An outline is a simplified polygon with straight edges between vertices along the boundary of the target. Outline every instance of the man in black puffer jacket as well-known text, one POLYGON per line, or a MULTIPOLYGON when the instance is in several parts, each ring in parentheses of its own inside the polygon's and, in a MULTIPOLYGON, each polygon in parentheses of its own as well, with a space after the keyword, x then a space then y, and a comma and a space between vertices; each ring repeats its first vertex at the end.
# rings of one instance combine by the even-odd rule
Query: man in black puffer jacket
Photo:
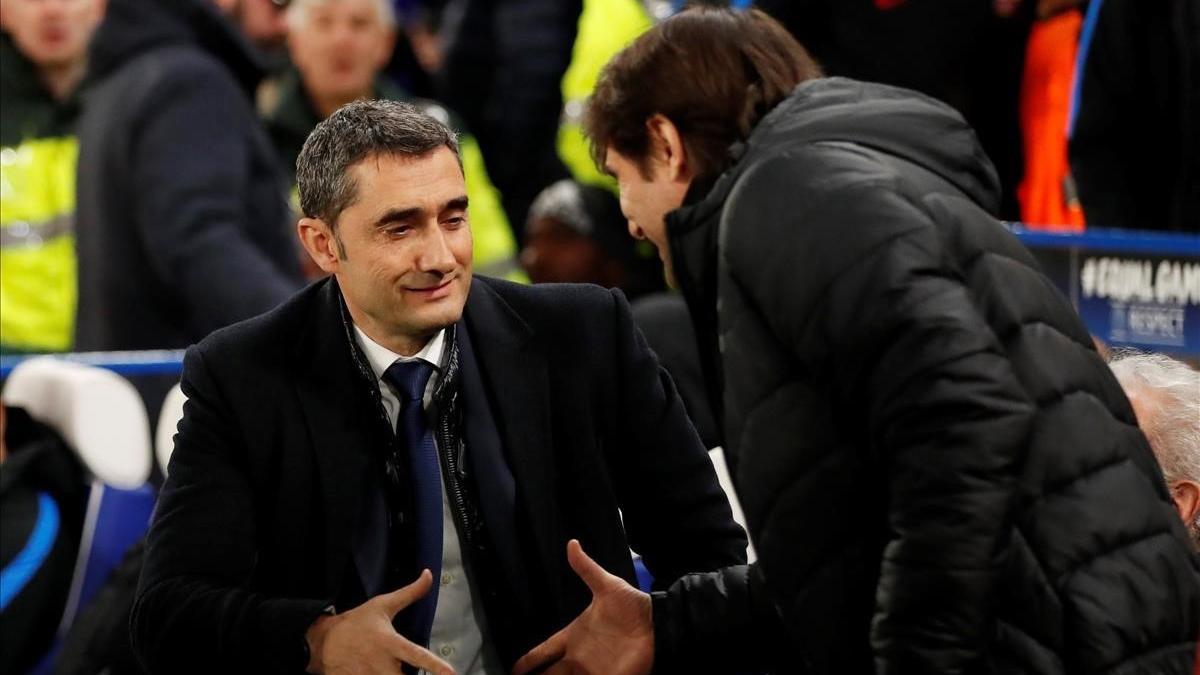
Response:
POLYGON ((1072 309, 1017 241, 990 215, 999 203, 996 176, 970 128, 949 107, 911 91, 821 76, 801 46, 762 13, 701 9, 684 12, 654 28, 608 64, 592 100, 587 127, 598 154, 618 179, 631 232, 655 243, 692 309, 715 402, 723 405, 724 441, 761 565, 684 578, 664 594, 641 600, 642 623, 617 605, 617 585, 594 583, 595 604, 565 635, 523 663, 548 660, 562 646, 566 659, 585 662, 599 635, 588 622, 618 619, 630 634, 652 630, 655 671, 720 672, 721 667, 759 665, 780 673, 1191 673, 1200 623, 1200 570, 1133 412, 1072 309))

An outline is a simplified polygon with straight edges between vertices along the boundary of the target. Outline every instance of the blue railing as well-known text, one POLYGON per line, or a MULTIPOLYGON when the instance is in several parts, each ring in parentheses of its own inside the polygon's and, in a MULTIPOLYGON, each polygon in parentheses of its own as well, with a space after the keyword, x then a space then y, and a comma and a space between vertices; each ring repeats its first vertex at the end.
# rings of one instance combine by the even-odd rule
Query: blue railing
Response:
POLYGON ((1009 228, 1028 248, 1046 248, 1075 249, 1083 251, 1106 251, 1122 253, 1144 253, 1200 257, 1200 234, 1183 234, 1175 233, 1093 228, 1083 232, 1055 232, 1030 229, 1019 223, 1007 223, 1009 228))
MULTIPOLYGON (((58 355, 63 359, 107 369, 127 377, 166 375, 176 375, 181 374, 184 350, 152 350, 148 351, 81 352, 58 355)), ((33 355, 10 355, 0 357, 0 378, 6 378, 17 364, 33 355)))

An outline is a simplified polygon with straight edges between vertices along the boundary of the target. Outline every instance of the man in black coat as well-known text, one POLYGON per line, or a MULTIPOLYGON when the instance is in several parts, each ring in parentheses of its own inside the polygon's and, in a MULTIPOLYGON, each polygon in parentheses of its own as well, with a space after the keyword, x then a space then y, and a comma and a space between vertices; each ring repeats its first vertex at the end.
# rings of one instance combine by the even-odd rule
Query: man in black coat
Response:
MULTIPOLYGON (((218 328, 272 309, 302 285, 297 247, 288 234, 287 188, 272 147, 255 114, 253 96, 262 73, 255 52, 241 32, 210 0, 112 0, 92 45, 79 130, 77 233, 79 289, 75 347, 80 350, 183 348, 218 328)), ((243 18, 278 11, 269 0, 244 0, 243 18)), ((262 32, 246 25, 248 35, 262 32)))
POLYGON ((760 565, 687 578, 626 614, 599 596, 588 615, 521 664, 587 660, 598 641, 594 627, 616 618, 634 641, 653 630, 654 668, 681 663, 712 673, 724 662, 745 668, 771 650, 775 672, 848 673, 1191 673, 1200 619, 1200 569, 1133 411, 1069 304, 1040 272, 1029 253, 991 216, 998 201, 996 176, 969 127, 949 107, 911 91, 821 76, 809 57, 781 26, 760 12, 688 10, 654 28, 608 64, 592 100, 586 129, 618 183, 632 233, 654 242, 688 301, 723 425, 725 446, 760 565))
MULTIPOLYGON (((151 672, 398 672, 400 662, 438 673, 505 673, 519 655, 569 622, 590 599, 563 551, 574 538, 603 566, 631 583, 635 577, 629 549, 637 550, 661 586, 682 575, 745 562, 745 540, 673 387, 634 327, 628 307, 620 293, 579 285, 524 286, 473 276, 465 187, 452 131, 409 104, 370 100, 347 105, 317 127, 300 155, 301 240, 314 261, 331 275, 267 315, 220 330, 188 351, 182 385, 188 400, 151 532, 132 623, 134 648, 151 672)), ((575 551, 571 564, 586 576, 597 571, 575 551)))

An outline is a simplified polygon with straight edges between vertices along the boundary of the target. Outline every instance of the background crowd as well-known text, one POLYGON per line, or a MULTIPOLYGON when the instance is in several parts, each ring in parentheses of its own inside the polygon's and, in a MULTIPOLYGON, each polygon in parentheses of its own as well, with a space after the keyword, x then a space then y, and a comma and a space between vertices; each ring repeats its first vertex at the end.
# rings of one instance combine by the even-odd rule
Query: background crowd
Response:
MULTIPOLYGON (((417 101, 463 134, 464 167, 470 192, 476 267, 482 274, 535 281, 590 281, 623 288, 631 298, 664 289, 652 251, 627 240, 612 181, 594 166, 578 124, 584 103, 603 64, 624 44, 684 4, 633 0, 336 0, 155 0, 5 0, 0 51, 2 56, 3 270, 0 279, 0 348, 5 353, 185 347, 215 328, 271 308, 317 274, 295 244, 294 162, 304 138, 316 123, 350 100, 370 97, 417 101)), ((1200 12, 1194 3, 1071 0, 760 2, 795 34, 829 74, 910 87, 953 105, 975 129, 1002 182, 1000 217, 1035 228, 1076 230, 1092 226, 1189 231, 1200 229, 1200 12)))
MULTIPOLYGON (((658 255, 648 243, 630 238, 613 179, 595 165, 581 126, 584 104, 606 62, 630 41, 687 4, 665 0, 3 0, 0 22, 0 354, 185 348, 219 328, 271 309, 322 275, 297 243, 296 158, 311 129, 343 105, 363 98, 412 102, 459 132, 477 273, 523 282, 587 282, 623 289, 646 337, 677 381, 691 419, 708 447, 719 444, 703 390, 687 307, 668 287, 658 255)), ((1080 231, 1093 227, 1200 233, 1200 5, 1190 0, 762 0, 754 5, 777 17, 808 49, 827 74, 912 88, 951 105, 970 123, 996 169, 1002 190, 998 216, 1034 229, 1080 231)), ((1200 438, 1195 430, 1200 389, 1193 369, 1156 357, 1129 357, 1114 365, 1165 471, 1181 514, 1194 534, 1200 514, 1200 438)), ((34 420, 13 417, 17 446, 37 446, 6 463, 2 488, 6 518, 38 498, 15 475, 60 482, 66 532, 79 532, 76 468, 34 420)), ((1 607, 0 673, 25 672, 44 651, 66 597, 56 589, 1 607)), ((75 651, 79 672, 135 666, 120 649, 102 656, 75 651)), ((24 535, 5 529, 3 563, 9 563, 24 535)), ((75 552, 65 544, 53 564, 67 567, 75 552)))

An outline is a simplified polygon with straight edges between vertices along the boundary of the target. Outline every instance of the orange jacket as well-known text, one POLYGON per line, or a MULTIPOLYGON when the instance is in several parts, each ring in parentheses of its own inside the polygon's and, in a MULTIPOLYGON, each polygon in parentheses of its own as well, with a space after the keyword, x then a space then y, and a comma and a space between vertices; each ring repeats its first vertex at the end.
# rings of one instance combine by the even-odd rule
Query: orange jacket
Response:
POLYGON ((1067 150, 1067 130, 1070 100, 1075 73, 1075 60, 1082 19, 1081 11, 1070 10, 1037 22, 1030 33, 1023 77, 1020 110, 1025 162, 1025 170, 1018 192, 1022 220, 1032 229, 1078 231, 1084 230, 1084 216, 1070 174, 1067 150))

